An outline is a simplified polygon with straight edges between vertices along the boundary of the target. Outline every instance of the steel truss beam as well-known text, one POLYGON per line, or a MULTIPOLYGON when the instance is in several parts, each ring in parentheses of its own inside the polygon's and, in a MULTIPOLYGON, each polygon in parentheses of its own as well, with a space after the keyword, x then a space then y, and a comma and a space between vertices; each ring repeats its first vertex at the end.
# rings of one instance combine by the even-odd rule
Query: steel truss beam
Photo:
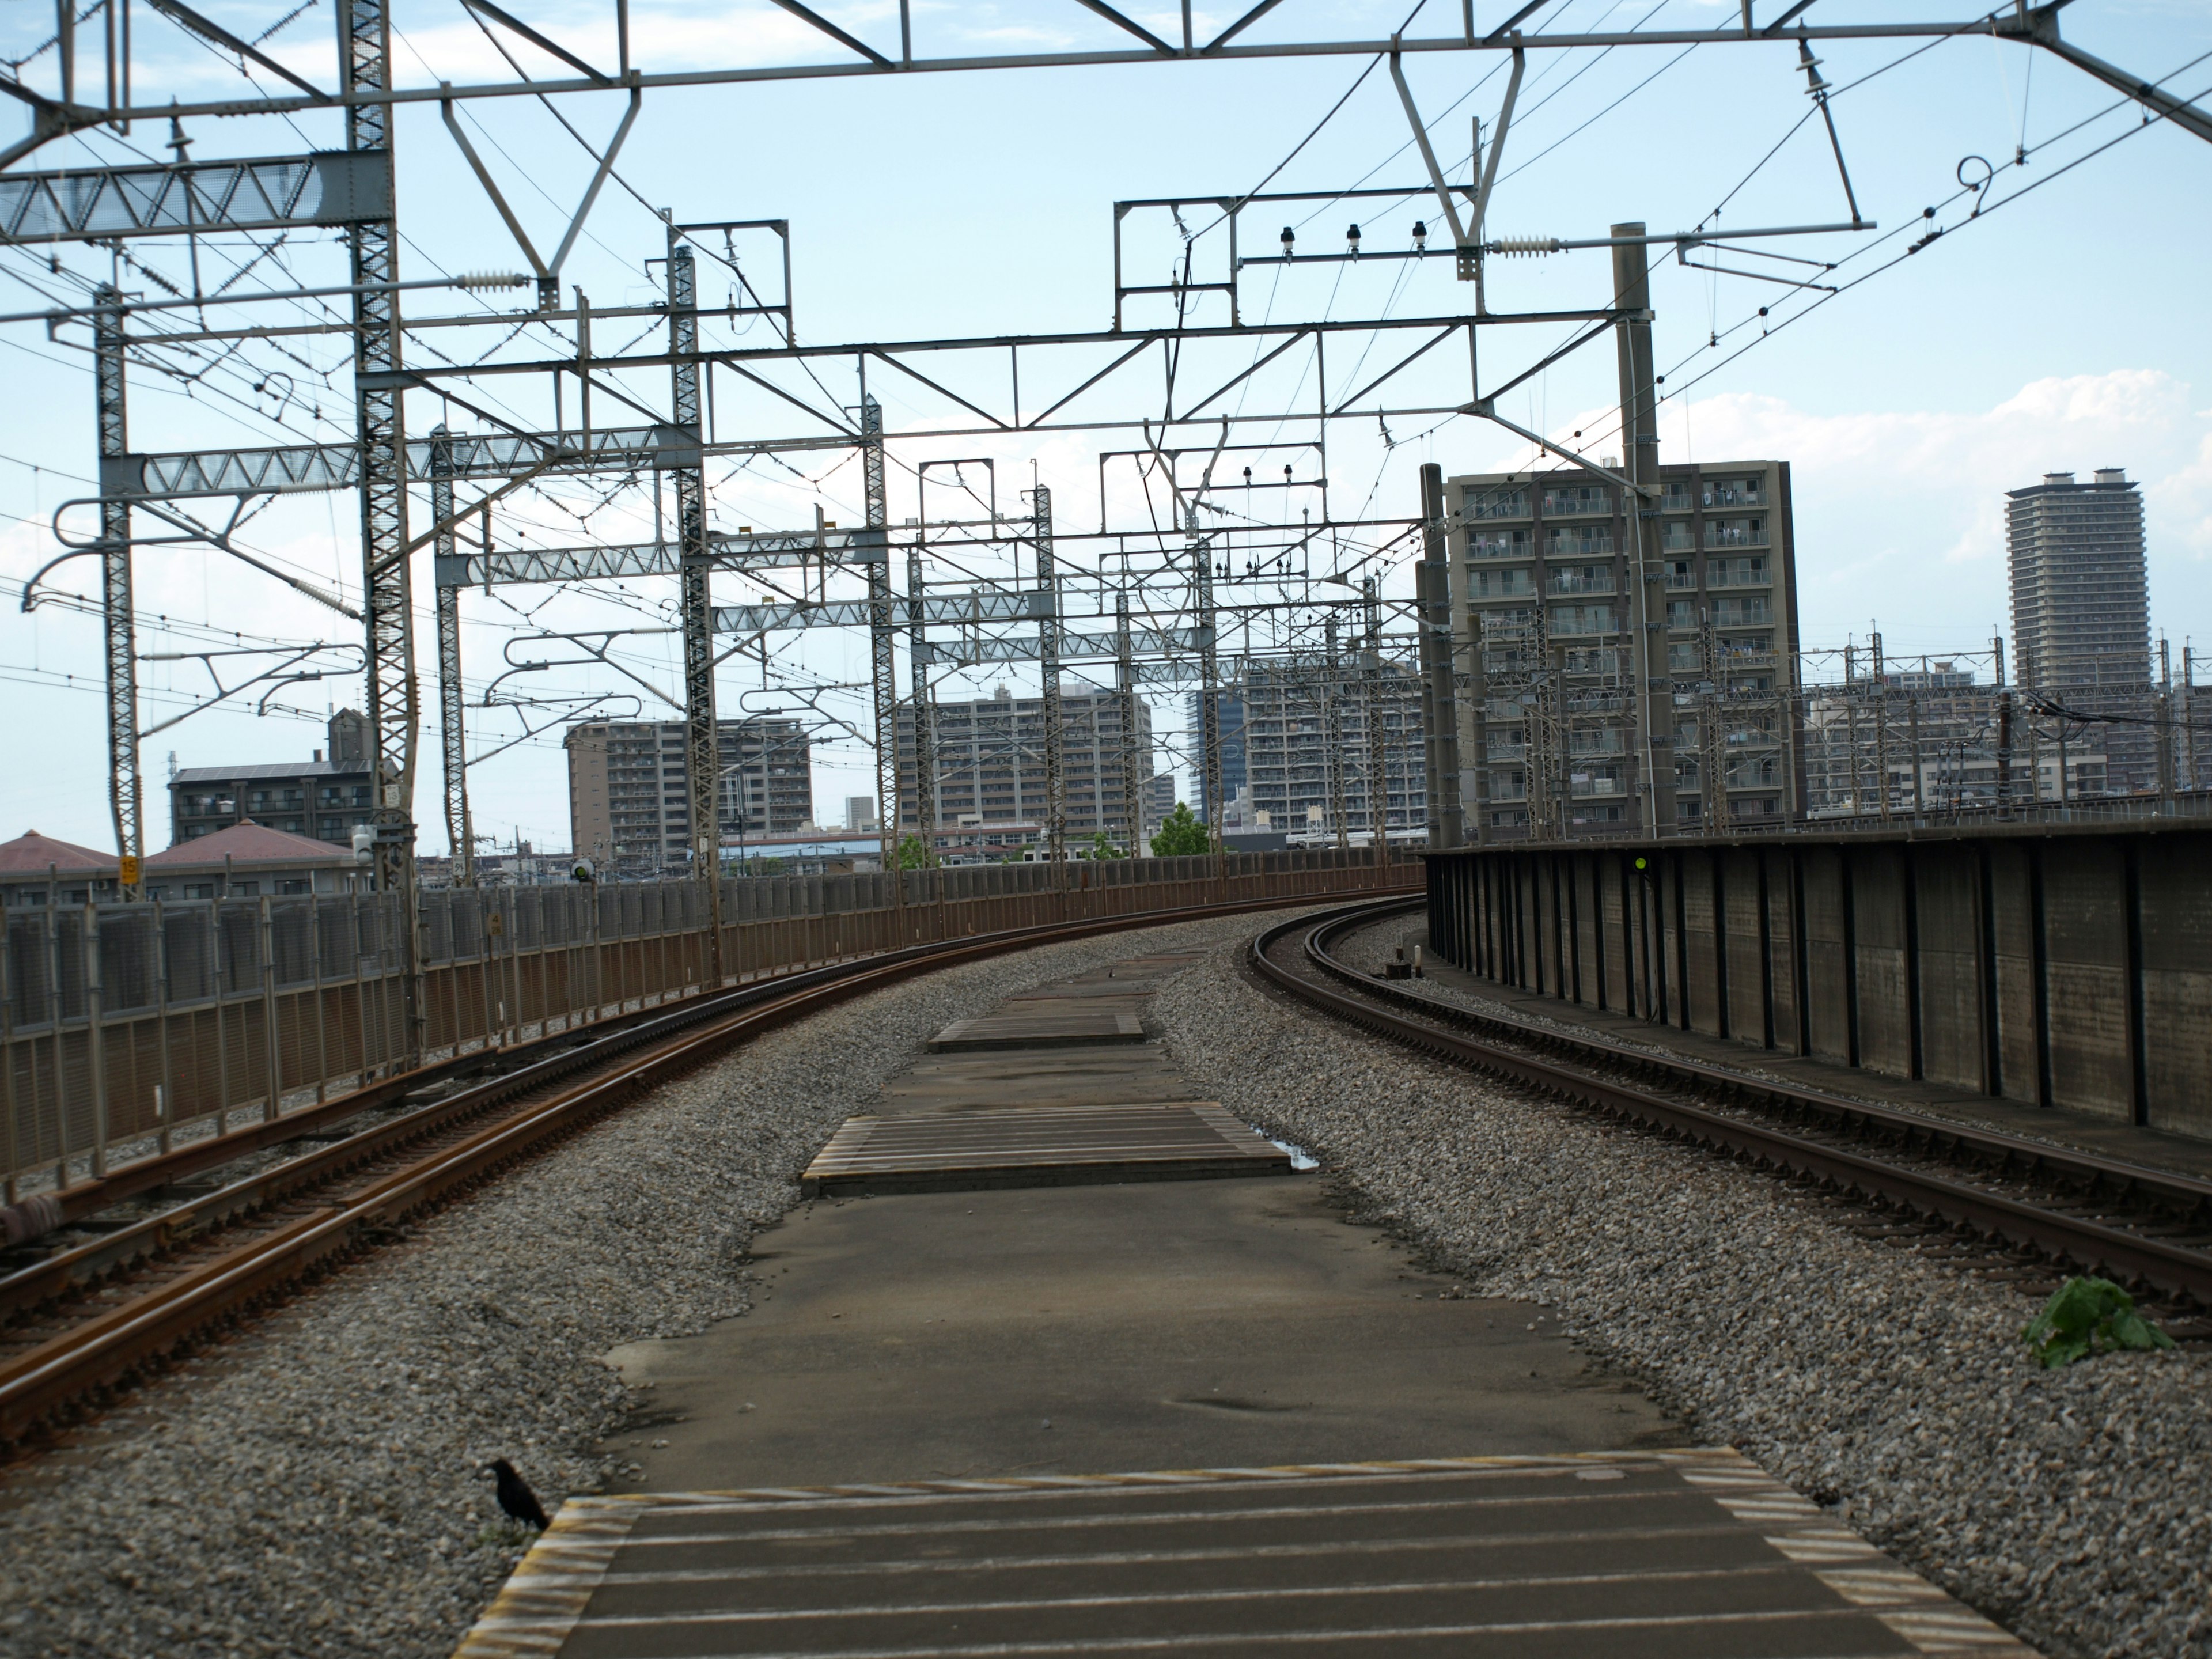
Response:
MULTIPOLYGON (((714 631, 720 635, 819 628, 873 626, 872 599, 841 601, 808 601, 739 606, 716 606, 712 612, 714 631)), ((999 623, 1054 616, 1053 595, 1042 589, 1003 592, 982 592, 906 601, 906 626, 999 623)))
POLYGON ((390 219, 392 213, 389 171, 373 153, 339 151, 251 160, 0 174, 0 246, 20 246, 65 240, 334 226, 390 219))
MULTIPOLYGON (((679 570, 680 555, 675 544, 659 542, 600 546, 460 550, 436 561, 436 580, 441 586, 488 586, 617 580, 674 574, 679 570)), ((826 530, 821 532, 708 533, 705 560, 717 570, 817 566, 824 562, 858 566, 883 562, 886 550, 867 543, 863 532, 826 530)))
MULTIPOLYGON (((1325 57, 1386 57, 1394 52, 1411 54, 1764 44, 1773 36, 1723 27, 1720 28, 1600 31, 1528 34, 1499 29, 1481 36, 1469 32, 1418 40, 1368 38, 1232 45, 1221 43, 1177 50, 1131 49, 919 58, 848 60, 650 73, 635 71, 620 85, 647 90, 786 81, 1173 63, 1212 63, 1325 57)), ((45 123, 54 137, 76 127, 117 120, 285 113, 327 106, 327 101, 305 96, 210 100, 194 103, 97 109, 78 106, 45 123)), ((580 76, 574 78, 386 88, 347 88, 339 100, 349 105, 418 103, 609 91, 605 80, 580 76)), ((1957 21, 1827 25, 1794 24, 1788 40, 1832 40, 1936 39, 1996 33, 2002 12, 1957 21)))

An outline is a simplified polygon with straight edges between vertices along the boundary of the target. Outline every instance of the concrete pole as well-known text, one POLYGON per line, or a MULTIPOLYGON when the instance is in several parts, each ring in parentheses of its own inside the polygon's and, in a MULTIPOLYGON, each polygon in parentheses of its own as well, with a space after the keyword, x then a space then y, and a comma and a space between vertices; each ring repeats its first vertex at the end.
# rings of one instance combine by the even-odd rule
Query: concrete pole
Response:
MULTIPOLYGON (((1636 240, 1613 249, 1624 473, 1638 488, 1638 496, 1621 503, 1628 530, 1628 553, 1642 769, 1649 787, 1647 827, 1656 836, 1675 832, 1673 684, 1666 665, 1664 563, 1655 547, 1660 473, 1657 449, 1656 379, 1650 332, 1650 304, 1646 246, 1636 240)), ((1641 238, 1646 230, 1643 222, 1613 225, 1614 238, 1641 238)))

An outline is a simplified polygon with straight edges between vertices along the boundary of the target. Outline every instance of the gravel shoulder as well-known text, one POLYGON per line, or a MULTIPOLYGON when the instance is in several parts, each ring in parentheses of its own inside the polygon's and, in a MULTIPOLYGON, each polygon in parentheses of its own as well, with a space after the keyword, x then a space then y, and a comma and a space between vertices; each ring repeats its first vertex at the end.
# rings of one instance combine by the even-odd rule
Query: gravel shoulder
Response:
POLYGON ((1041 981, 1148 951, 1234 945, 1257 922, 1233 917, 1101 937, 938 972, 764 1036, 539 1158, 143 1390, 70 1447, 0 1475, 0 1653, 13 1656, 377 1656, 447 1655, 521 1553, 475 1467, 506 1455, 546 1498, 621 1487, 628 1470, 593 1449, 651 1398, 624 1389, 599 1358, 625 1341, 691 1334, 746 1308, 741 1263, 752 1233, 797 1202, 796 1176, 843 1117, 864 1108, 931 1032, 1041 981))
MULTIPOLYGON (((1166 985, 1155 1005, 1178 1063, 1232 1110, 1312 1151, 1363 1211, 1422 1248, 1479 1294, 1513 1297, 1560 1310, 1570 1333, 1600 1358, 1640 1379, 1706 1443, 1731 1443, 1902 1560, 2053 1656, 2212 1656, 2212 1353, 2118 1354, 2044 1373, 2016 1338, 2034 1305, 2013 1290, 1866 1240, 1839 1224, 1829 1200, 1536 1098, 1306 1013, 1246 977, 1232 945, 1166 985)), ((1366 937, 1378 963, 1395 936, 1366 937)))

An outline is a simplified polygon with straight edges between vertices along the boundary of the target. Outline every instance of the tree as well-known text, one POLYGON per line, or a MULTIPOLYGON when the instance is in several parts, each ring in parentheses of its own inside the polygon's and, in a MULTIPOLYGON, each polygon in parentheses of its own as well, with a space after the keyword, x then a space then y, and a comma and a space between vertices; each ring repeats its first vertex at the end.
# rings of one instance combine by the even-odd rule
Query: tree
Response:
POLYGON ((1111 839, 1103 830, 1096 831, 1088 851, 1080 855, 1094 861, 1121 859, 1127 855, 1111 839))
POLYGON ((897 867, 902 870, 930 868, 934 860, 929 849, 918 835, 909 834, 902 840, 896 849, 897 867))
POLYGON ((1212 845, 1208 827, 1196 819, 1187 804, 1179 802, 1163 823, 1158 832, 1150 839, 1151 852, 1157 857, 1194 855, 1211 852, 1212 845))

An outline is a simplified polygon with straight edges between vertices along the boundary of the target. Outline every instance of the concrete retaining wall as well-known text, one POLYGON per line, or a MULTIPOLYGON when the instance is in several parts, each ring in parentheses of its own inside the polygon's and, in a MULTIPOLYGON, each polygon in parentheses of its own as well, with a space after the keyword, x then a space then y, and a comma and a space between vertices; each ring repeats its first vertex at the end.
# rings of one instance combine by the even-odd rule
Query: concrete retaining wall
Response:
POLYGON ((1504 984, 1792 1054, 1816 1055, 1872 1072, 2209 1138, 2212 1128, 2212 831, 2148 824, 2118 829, 2044 826, 1553 847, 1510 846, 1429 855, 1431 948, 1458 966, 1504 984))

